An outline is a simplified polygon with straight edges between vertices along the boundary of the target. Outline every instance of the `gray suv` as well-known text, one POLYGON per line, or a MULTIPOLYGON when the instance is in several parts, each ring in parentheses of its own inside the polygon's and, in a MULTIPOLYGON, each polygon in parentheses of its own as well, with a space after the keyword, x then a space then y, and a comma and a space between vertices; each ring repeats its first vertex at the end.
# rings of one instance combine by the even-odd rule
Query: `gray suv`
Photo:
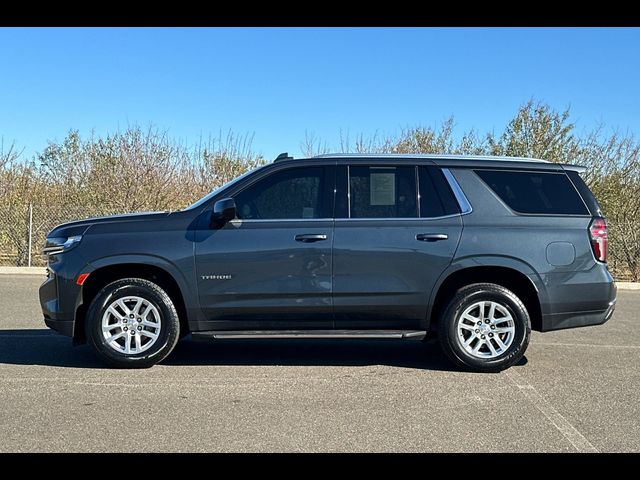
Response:
POLYGON ((87 219, 58 226, 47 237, 48 277, 39 290, 46 325, 73 338, 75 344, 89 342, 104 360, 117 367, 148 367, 166 358, 184 335, 205 339, 298 338, 421 340, 436 335, 445 353, 458 366, 475 371, 496 372, 515 364, 525 353, 531 330, 543 331, 602 324, 613 315, 617 289, 607 267, 607 226, 597 202, 579 174, 584 168, 531 159, 438 155, 327 155, 297 160, 282 154, 272 163, 240 176, 184 210, 87 219))

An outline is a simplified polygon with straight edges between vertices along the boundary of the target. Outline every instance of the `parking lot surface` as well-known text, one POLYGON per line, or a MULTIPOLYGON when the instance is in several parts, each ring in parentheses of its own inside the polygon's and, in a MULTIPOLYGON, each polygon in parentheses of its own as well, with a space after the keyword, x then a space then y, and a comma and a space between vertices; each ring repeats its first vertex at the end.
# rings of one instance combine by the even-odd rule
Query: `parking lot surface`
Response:
POLYGON ((0 452, 53 451, 57 452, 256 451, 374 451, 532 451, 573 452, 640 451, 640 291, 619 291, 617 310, 611 321, 602 326, 540 334, 535 332, 523 363, 499 374, 473 374, 456 371, 441 354, 437 343, 366 341, 183 341, 166 361, 148 370, 116 370, 104 368, 88 346, 72 347, 70 340, 47 330, 42 320, 36 292, 42 276, 0 275, 0 452))

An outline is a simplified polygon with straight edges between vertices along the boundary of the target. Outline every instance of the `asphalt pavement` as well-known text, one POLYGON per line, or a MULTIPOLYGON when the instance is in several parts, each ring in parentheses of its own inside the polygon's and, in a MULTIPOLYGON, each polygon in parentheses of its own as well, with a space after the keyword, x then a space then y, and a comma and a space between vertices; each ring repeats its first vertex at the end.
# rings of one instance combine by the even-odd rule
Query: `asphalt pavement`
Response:
POLYGON ((41 276, 0 274, 0 452, 137 452, 182 451, 286 452, 489 451, 579 452, 640 451, 640 291, 619 291, 618 306, 612 320, 602 326, 533 335, 526 357, 519 365, 499 374, 474 374, 455 371, 435 343, 379 341, 183 341, 166 361, 148 370, 116 370, 104 368, 88 346, 72 347, 69 339, 49 331, 43 324, 37 297, 41 276))

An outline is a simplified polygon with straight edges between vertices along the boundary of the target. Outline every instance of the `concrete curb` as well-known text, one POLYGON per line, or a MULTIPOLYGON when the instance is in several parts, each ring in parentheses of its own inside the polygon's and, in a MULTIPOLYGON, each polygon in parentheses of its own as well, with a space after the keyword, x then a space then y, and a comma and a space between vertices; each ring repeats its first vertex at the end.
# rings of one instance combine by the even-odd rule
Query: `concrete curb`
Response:
MULTIPOLYGON (((22 267, 4 266, 0 266, 0 274, 27 275, 46 275, 46 269, 43 267, 22 267)), ((640 282, 616 282, 617 288, 621 290, 640 290, 640 282)))
POLYGON ((42 275, 42 276, 46 275, 46 269, 43 267, 20 267, 4 266, 0 266, 0 274, 7 274, 30 275, 42 275))

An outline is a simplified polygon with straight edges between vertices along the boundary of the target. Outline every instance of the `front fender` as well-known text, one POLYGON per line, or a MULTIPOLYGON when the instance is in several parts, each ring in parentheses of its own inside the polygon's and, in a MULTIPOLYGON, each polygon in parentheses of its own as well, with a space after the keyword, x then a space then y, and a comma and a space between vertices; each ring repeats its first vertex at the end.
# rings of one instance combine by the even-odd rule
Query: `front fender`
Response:
POLYGON ((187 313, 189 325, 200 320, 200 311, 197 293, 193 279, 195 274, 193 270, 193 262, 185 262, 183 266, 178 266, 165 258, 159 256, 147 254, 123 254, 103 257, 90 262, 82 271, 86 273, 90 273, 105 267, 114 266, 125 264, 136 264, 152 266, 159 268, 167 272, 176 282, 183 298, 187 313))

